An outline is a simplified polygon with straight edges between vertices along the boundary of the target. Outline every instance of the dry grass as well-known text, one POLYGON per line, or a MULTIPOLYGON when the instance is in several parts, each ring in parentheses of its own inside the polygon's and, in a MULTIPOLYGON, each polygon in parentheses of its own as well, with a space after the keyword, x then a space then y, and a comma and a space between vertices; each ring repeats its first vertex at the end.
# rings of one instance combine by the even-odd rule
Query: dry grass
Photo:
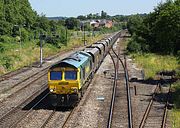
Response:
POLYGON ((180 81, 178 81, 172 85, 172 97, 174 105, 174 107, 172 111, 170 112, 170 116, 172 127, 173 128, 180 128, 180 81))
POLYGON ((180 128, 180 109, 173 109, 170 113, 171 124, 172 128, 180 128))
POLYGON ((145 77, 148 78, 154 78, 157 72, 158 73, 160 71, 169 71, 177 69, 179 65, 178 66, 178 62, 176 58, 177 57, 171 56, 166 56, 151 54, 132 54, 134 55, 130 55, 134 58, 135 61, 139 66, 140 67, 144 69, 145 73, 145 77))

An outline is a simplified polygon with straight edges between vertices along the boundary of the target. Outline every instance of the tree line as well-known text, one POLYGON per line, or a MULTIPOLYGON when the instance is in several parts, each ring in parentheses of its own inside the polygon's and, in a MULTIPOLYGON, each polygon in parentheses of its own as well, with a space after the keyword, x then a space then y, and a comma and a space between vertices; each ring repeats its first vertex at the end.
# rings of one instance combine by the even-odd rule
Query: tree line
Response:
POLYGON ((145 15, 134 15, 130 17, 129 17, 127 25, 129 31, 132 36, 132 38, 129 44, 128 45, 128 50, 132 52, 152 52, 162 54, 169 54, 180 55, 180 0, 168 0, 164 3, 160 3, 154 10, 154 11, 149 14, 145 15))
MULTIPOLYGON (((3 52, 2 43, 13 42, 21 41, 25 42, 33 40, 39 39, 40 35, 45 35, 47 36, 45 41, 54 45, 58 47, 59 47, 63 44, 66 45, 68 39, 66 38, 68 34, 67 29, 74 30, 80 30, 81 25, 80 21, 94 18, 97 19, 113 19, 117 21, 117 22, 120 21, 124 20, 123 16, 109 16, 106 12, 102 11, 100 16, 97 12, 97 14, 88 14, 87 16, 83 16, 81 15, 76 18, 74 17, 65 18, 61 20, 50 20, 43 14, 38 15, 36 11, 32 9, 32 8, 28 0, 0 0, 0 48, 3 52)), ((94 29, 88 24, 84 24, 84 28, 90 31, 94 29)), ((114 30, 119 29, 120 26, 117 26, 114 30)), ((107 31, 106 29, 103 31, 107 31)))
POLYGON ((46 39, 46 42, 58 46, 56 47, 60 47, 60 43, 66 43, 66 29, 64 26, 64 22, 58 21, 48 20, 48 19, 44 14, 38 15, 37 12, 32 9, 30 4, 28 0, 0 0, 0 46, 2 46, 2 43, 13 42, 19 41, 20 40, 24 42, 28 41, 33 40, 39 39, 40 35, 48 35, 46 39))

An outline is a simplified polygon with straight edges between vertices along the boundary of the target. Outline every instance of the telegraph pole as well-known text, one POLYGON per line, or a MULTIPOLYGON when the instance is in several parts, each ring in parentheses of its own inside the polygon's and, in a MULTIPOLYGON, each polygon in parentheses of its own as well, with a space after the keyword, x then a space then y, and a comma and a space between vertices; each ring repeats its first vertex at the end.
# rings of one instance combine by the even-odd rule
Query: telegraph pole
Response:
POLYGON ((42 57, 43 56, 42 53, 43 55, 42 51, 43 53, 42 49, 42 45, 43 41, 44 40, 40 39, 40 67, 42 67, 42 60, 43 62, 42 57))
POLYGON ((67 29, 67 25, 66 28, 66 45, 67 47, 68 40, 68 36, 67 29))
POLYGON ((86 42, 85 35, 85 26, 83 22, 83 33, 84 37, 83 35, 84 40, 83 38, 84 44, 84 46, 86 46, 86 42))

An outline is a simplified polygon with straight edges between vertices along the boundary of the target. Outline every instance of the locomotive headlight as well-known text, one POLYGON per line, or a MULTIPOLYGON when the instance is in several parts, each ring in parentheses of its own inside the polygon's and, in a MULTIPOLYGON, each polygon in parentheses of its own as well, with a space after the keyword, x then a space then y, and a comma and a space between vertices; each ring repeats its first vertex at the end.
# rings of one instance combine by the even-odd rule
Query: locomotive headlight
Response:
POLYGON ((55 90, 51 89, 50 88, 50 92, 53 92, 55 90))
POLYGON ((75 88, 74 91, 76 94, 78 92, 77 88, 75 88))
POLYGON ((73 91, 71 92, 77 93, 78 91, 79 90, 75 87, 74 87, 70 89, 73 91))

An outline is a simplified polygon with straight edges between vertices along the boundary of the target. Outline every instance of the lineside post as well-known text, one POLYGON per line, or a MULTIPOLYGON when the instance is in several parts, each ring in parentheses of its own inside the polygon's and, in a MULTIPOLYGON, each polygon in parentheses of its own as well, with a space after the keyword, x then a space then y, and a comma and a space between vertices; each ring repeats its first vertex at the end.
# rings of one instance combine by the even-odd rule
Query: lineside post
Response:
POLYGON ((42 67, 43 59, 43 48, 42 50, 43 46, 43 41, 46 37, 46 35, 41 34, 40 37, 40 67, 42 67))

